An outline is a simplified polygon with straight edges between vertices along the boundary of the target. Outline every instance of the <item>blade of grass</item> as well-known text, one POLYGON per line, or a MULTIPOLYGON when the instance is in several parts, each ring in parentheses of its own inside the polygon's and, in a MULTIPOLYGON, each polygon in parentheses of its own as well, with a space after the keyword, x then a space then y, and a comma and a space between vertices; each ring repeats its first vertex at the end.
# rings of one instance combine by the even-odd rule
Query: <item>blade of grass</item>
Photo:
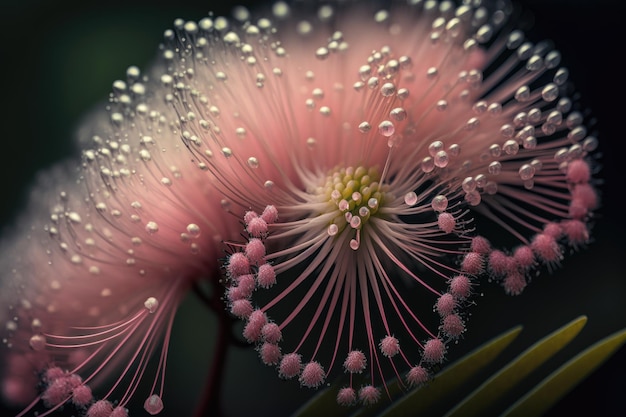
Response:
POLYGON ((446 414, 446 417, 464 417, 484 415, 489 407, 532 372, 570 342, 580 331, 584 326, 587 320, 586 316, 581 316, 542 339, 526 350, 501 370, 495 374, 446 414))
POLYGON ((504 416, 509 417, 517 417, 538 416, 543 414, 547 411, 573 388, 607 360, 621 347, 626 343, 626 328, 599 341, 573 358, 554 372, 505 411, 504 416))

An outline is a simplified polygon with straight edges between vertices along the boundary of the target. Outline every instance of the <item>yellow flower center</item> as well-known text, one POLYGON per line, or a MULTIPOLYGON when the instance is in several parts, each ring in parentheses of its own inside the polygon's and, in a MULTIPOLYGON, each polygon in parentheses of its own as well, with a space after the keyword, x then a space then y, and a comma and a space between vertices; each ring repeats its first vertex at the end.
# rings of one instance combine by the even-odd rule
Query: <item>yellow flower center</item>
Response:
POLYGON ((359 165, 358 167, 337 168, 329 172, 323 185, 317 190, 321 200, 329 202, 326 213, 333 212, 338 214, 330 221, 327 232, 331 236, 336 236, 348 228, 356 231, 356 238, 351 240, 350 245, 353 250, 358 249, 360 242, 360 230, 368 221, 370 217, 376 214, 383 203, 385 198, 385 186, 380 183, 381 176, 376 167, 368 168, 359 165))

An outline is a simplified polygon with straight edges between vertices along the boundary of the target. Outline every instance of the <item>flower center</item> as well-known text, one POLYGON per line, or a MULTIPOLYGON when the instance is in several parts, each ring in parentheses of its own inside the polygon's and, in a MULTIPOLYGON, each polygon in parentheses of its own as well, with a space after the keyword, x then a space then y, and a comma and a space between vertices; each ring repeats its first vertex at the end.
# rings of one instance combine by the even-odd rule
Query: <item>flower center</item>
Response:
POLYGON ((360 233, 363 226, 367 223, 371 216, 375 216, 378 212, 385 199, 385 191, 387 187, 380 183, 381 176, 376 167, 367 168, 363 166, 358 167, 336 168, 330 171, 323 185, 316 190, 321 200, 329 203, 325 212, 320 214, 333 213, 337 214, 330 221, 327 231, 329 236, 337 236, 346 230, 355 231, 355 238, 350 241, 350 247, 356 251, 360 245, 360 233))

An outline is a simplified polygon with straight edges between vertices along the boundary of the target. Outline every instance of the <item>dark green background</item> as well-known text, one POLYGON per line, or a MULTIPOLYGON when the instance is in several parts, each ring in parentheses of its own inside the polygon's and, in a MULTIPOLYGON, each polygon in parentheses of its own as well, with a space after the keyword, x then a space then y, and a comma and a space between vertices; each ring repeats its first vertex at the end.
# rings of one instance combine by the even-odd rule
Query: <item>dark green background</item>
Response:
MULTIPOLYGON (((146 66, 154 56, 163 31, 178 17, 197 20, 211 10, 224 14, 231 6, 208 2, 115 0, 78 5, 68 1, 31 1, 0 2, 0 180, 3 188, 0 195, 0 224, 9 225, 23 207, 23 200, 36 172, 72 154, 73 133, 83 114, 106 99, 113 81, 123 77, 128 65, 146 66)), ((506 297, 499 288, 485 285, 479 289, 485 296, 477 299, 465 339, 452 352, 450 358, 456 357, 511 326, 523 323, 527 329, 520 337, 518 350, 549 331, 581 314, 589 315, 589 323, 567 352, 557 358, 553 365, 564 361, 567 355, 626 325, 626 228, 624 220, 624 204, 626 155, 624 118, 625 76, 621 62, 624 52, 624 7, 620 1, 549 1, 529 0, 520 2, 535 13, 535 28, 531 33, 533 40, 551 37, 562 52, 584 103, 599 120, 595 127, 601 141, 603 206, 598 213, 593 242, 590 248, 566 259, 562 269, 536 278, 521 297, 506 297)), ((167 378, 164 416, 187 415, 200 389, 212 350, 213 324, 205 309, 191 296, 181 309, 175 325, 167 378)), ((223 386, 226 415, 285 415, 312 392, 299 389, 296 383, 284 383, 258 361, 255 353, 250 349, 231 351, 223 386)), ((626 370, 626 353, 623 348, 610 362, 561 402, 551 415, 580 415, 583 409, 593 410, 592 415, 626 415, 624 374, 626 370)), ((531 379, 536 382, 541 375, 533 375, 531 379)))

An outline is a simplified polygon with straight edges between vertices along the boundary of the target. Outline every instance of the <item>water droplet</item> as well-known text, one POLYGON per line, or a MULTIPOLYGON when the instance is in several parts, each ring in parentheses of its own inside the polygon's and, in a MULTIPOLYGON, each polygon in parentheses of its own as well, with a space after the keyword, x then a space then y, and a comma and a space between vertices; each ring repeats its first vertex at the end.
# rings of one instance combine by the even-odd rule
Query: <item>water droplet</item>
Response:
POLYGON ((33 350, 37 351, 41 351, 45 349, 46 343, 46 337, 40 334, 36 334, 31 337, 29 341, 29 344, 33 350))
POLYGON ((192 237, 196 238, 200 236, 200 227, 196 224, 192 224, 194 223, 187 225, 187 231, 192 237))
POLYGON ((407 115, 407 114, 406 110, 400 107, 391 110, 390 115, 390 117, 397 121, 402 121, 406 119, 407 115))
POLYGON ((385 120, 379 124, 378 129, 380 134, 386 137, 389 137, 393 135, 395 131, 395 127, 391 121, 385 120))
POLYGON ((414 206, 417 202, 418 198, 416 194, 416 193, 411 191, 404 196, 404 201, 407 205, 412 206, 414 206))
POLYGON ((156 233, 159 229, 157 222, 151 221, 147 223, 145 227, 145 230, 150 234, 156 233))
POLYGON ((433 199, 431 203, 431 206, 435 211, 442 212, 446 210, 448 205, 448 200, 446 196, 442 195, 438 195, 433 198, 433 199))
POLYGON ((472 192, 466 194, 464 198, 467 203, 472 206, 476 206, 480 204, 481 200, 481 196, 479 195, 481 194, 476 191, 472 191, 472 192))
POLYGON ((439 141, 433 141, 429 146, 428 148, 430 156, 434 157, 439 151, 443 150, 444 146, 443 142, 439 141))
POLYGON ((499 175, 501 171, 501 163, 497 161, 493 161, 495 162, 490 163, 488 167, 488 170, 489 174, 495 175, 499 175))
POLYGON ((547 102, 551 102, 555 100, 558 96, 559 92, 559 90, 556 84, 551 83, 545 86, 542 91, 542 96, 543 100, 547 102))
POLYGON ((524 102, 530 99, 530 88, 527 86, 522 86, 516 91, 515 95, 515 99, 519 102, 524 102))
POLYGON ((462 185, 462 189, 467 193, 474 191, 476 188, 476 183, 473 177, 467 177, 463 180, 462 185))
POLYGON ((31 323, 31 329, 34 331, 38 331, 42 326, 43 325, 40 319, 36 318, 34 318, 31 323))
POLYGON ((68 215, 69 220, 74 223, 81 223, 81 218, 79 214, 75 212, 70 212, 68 215))
POLYGON ((518 173, 519 171, 520 178, 525 181, 528 180, 532 179, 535 173, 535 169, 532 165, 528 164, 525 164, 520 167, 518 173))
POLYGON ((366 133, 370 131, 371 127, 371 126, 368 122, 364 121, 365 122, 360 123, 358 128, 361 133, 366 133))
POLYGON ((361 218, 358 216, 352 216, 350 220, 350 226, 354 229, 358 229, 361 225, 361 218))
POLYGON ((504 152, 508 155, 515 155, 518 153, 519 149, 519 144, 514 140, 508 140, 504 143, 503 148, 504 152))
POLYGON ((437 152, 437 153, 434 157, 434 165, 440 168, 444 168, 448 165, 449 159, 447 152, 442 150, 442 151, 437 152))
POLYGON ((432 157, 425 157, 420 163, 422 171, 425 173, 429 173, 433 171, 435 166, 434 161, 432 157))
POLYGON ((158 300, 154 297, 148 297, 144 303, 144 306, 150 313, 154 313, 157 309, 159 305, 159 304, 158 300))
POLYGON ((324 47, 321 47, 317 49, 315 53, 317 59, 324 60, 330 55, 330 53, 328 49, 324 47))
POLYGON ((381 93, 384 97, 388 97, 393 95, 396 91, 395 85, 392 83, 386 83, 382 85, 381 89, 381 93))
POLYGON ((249 167, 255 169, 259 167, 259 163, 256 157, 250 157, 247 162, 249 167))
POLYGON ((151 160, 151 156, 150 152, 144 149, 140 150, 139 154, 142 160, 146 161, 150 161, 151 160))

